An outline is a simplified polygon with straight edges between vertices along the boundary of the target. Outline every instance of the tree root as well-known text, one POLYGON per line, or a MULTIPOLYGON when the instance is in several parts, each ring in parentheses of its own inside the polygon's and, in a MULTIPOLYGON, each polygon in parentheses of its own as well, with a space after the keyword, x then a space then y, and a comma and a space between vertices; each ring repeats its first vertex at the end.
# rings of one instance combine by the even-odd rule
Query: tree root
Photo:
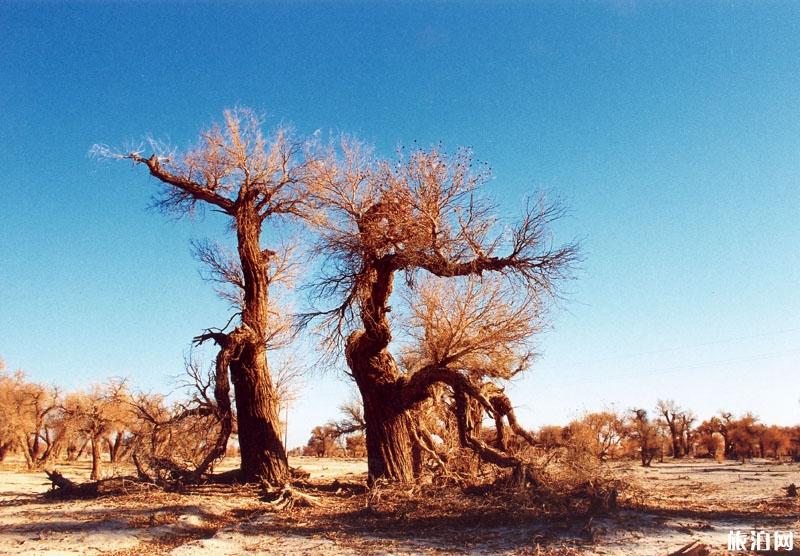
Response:
POLYGON ((323 505, 322 501, 318 498, 301 492, 293 488, 289 485, 285 485, 283 488, 275 490, 265 486, 264 491, 263 499, 274 509, 279 511, 290 510, 296 507, 318 507, 323 505))

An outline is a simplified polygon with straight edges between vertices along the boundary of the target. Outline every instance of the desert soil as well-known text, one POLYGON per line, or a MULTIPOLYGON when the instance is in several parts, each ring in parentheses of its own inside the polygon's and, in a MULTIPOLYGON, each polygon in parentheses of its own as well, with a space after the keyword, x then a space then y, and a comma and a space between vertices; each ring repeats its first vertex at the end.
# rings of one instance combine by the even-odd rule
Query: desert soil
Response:
MULTIPOLYGON (((539 520, 510 524, 442 521, 436 526, 417 527, 412 520, 406 526, 377 529, 337 526, 337 519, 321 522, 313 517, 321 510, 296 509, 280 515, 261 499, 256 488, 208 485, 183 493, 166 493, 154 490, 88 500, 47 500, 42 496, 50 487, 43 473, 26 473, 18 463, 6 462, 0 468, 0 554, 111 554, 170 554, 182 556, 250 554, 549 554, 666 555, 695 540, 705 543, 716 554, 726 554, 729 530, 739 530, 749 536, 751 530, 793 531, 796 545, 800 548, 800 500, 786 497, 785 487, 792 483, 800 485, 800 465, 762 461, 717 464, 707 461, 665 462, 646 469, 629 464, 617 465, 617 472, 640 492, 614 517, 539 520)), ((294 458, 290 464, 310 472, 312 481, 329 484, 336 478, 344 486, 363 482, 366 469, 365 461, 306 458, 294 458)), ((336 514, 348 504, 347 493, 338 488, 322 498, 325 511, 336 514)), ((89 464, 56 466, 66 476, 77 481, 87 480, 89 464)), ((352 521, 363 514, 364 508, 347 514, 352 521)))

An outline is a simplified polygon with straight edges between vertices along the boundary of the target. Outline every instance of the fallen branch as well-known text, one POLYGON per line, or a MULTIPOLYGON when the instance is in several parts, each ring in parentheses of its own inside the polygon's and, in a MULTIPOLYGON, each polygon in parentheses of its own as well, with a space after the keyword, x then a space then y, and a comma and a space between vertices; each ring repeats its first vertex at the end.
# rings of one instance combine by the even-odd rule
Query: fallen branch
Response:
POLYGON ((127 494, 144 490, 155 487, 152 483, 144 482, 134 477, 118 477, 83 483, 77 483, 65 477, 57 471, 44 471, 52 484, 51 488, 44 497, 61 499, 78 498, 95 498, 101 496, 127 494))

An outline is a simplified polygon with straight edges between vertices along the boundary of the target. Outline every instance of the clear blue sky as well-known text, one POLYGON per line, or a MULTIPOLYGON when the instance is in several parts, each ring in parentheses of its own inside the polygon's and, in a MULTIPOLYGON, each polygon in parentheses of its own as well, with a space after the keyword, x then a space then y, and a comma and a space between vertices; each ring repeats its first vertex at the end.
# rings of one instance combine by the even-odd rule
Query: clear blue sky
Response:
MULTIPOLYGON (((99 164, 86 155, 93 142, 123 144, 151 133, 183 146, 225 108, 238 104, 258 108, 308 134, 317 129, 355 133, 387 153, 399 143, 469 145, 496 170, 490 192, 510 216, 528 191, 544 190, 561 196, 572 212, 558 227, 559 238, 582 237, 586 261, 538 345, 543 356, 532 371, 510 389, 526 425, 565 422, 587 408, 653 406, 658 398, 673 398, 705 418, 722 407, 738 413, 750 408, 765 420, 788 424, 800 421, 800 249, 800 3, 694 3, 370 3, 44 3, 0 2, 0 352, 9 367, 25 369, 32 378, 76 388, 111 375, 125 375, 142 388, 168 390, 192 335, 227 318, 226 307, 199 278, 188 240, 227 233, 219 218, 174 221, 146 208, 155 183, 126 164, 99 164)), ((304 397, 293 407, 289 445, 303 443, 311 427, 334 416, 349 387, 337 374, 310 373, 304 397)))

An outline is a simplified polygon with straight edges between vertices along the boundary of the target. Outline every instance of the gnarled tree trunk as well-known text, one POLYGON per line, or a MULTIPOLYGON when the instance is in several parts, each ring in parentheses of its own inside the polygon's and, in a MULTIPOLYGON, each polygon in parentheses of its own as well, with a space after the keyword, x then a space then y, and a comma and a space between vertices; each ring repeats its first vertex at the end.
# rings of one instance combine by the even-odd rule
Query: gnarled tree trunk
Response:
POLYGON ((345 351, 346 360, 362 396, 366 429, 366 443, 368 459, 368 474, 370 483, 382 478, 400 482, 410 482, 415 476, 414 437, 414 424, 410 407, 405 401, 402 390, 402 376, 392 355, 388 350, 391 334, 387 313, 391 310, 387 304, 391 294, 395 270, 392 265, 392 256, 387 256, 373 261, 372 270, 366 274, 368 292, 362 309, 361 318, 364 329, 355 332, 348 338, 345 351))
MULTIPOLYGON (((260 118, 250 109, 225 111, 225 124, 203 131, 198 147, 186 153, 153 152, 148 159, 137 152, 115 153, 106 147, 97 146, 93 149, 99 155, 127 159, 146 166, 151 174, 167 186, 159 205, 183 215, 189 213, 198 205, 210 204, 232 218, 237 237, 238 261, 216 260, 211 253, 208 260, 215 280, 241 289, 241 322, 232 332, 208 331, 194 339, 198 344, 211 338, 219 344, 235 393, 241 454, 241 479, 250 482, 265 482, 281 486, 289 477, 287 457, 280 439, 276 392, 269 375, 266 357, 272 330, 267 296, 271 281, 270 260, 277 254, 259 246, 263 221, 273 217, 305 218, 307 214, 309 169, 319 167, 310 160, 314 153, 285 130, 278 130, 269 136, 262 134, 260 118)), ((211 458, 223 448, 224 430, 210 454, 211 458)), ((228 427, 225 412, 221 411, 224 426, 228 427)))
MULTIPOLYGON (((241 456, 241 469, 242 479, 247 482, 262 481, 275 485, 283 484, 289 476, 287 456, 279 435, 280 428, 277 412, 277 397, 269 376, 263 350, 259 355, 249 355, 231 364, 231 374, 234 387, 237 412, 238 431, 241 456)), ((244 352, 253 351, 251 346, 246 346, 244 352)))
POLYGON ((267 367, 266 346, 268 331, 268 290, 269 282, 268 267, 269 259, 274 253, 260 249, 261 218, 251 203, 243 203, 236 214, 238 248, 244 282, 243 286, 244 302, 240 329, 244 331, 230 363, 231 378, 234 386, 241 457, 241 469, 242 479, 249 482, 261 481, 276 485, 283 484, 289 477, 288 459, 280 437, 280 424, 277 411, 278 398, 267 367))
POLYGON ((348 340, 346 354, 348 364, 359 388, 363 400, 368 464, 368 474, 370 483, 382 478, 402 482, 411 482, 415 474, 413 447, 413 422, 411 412, 402 405, 400 389, 398 385, 399 373, 392 355, 384 348, 377 348, 368 341, 364 332, 360 331, 352 335, 348 340))

